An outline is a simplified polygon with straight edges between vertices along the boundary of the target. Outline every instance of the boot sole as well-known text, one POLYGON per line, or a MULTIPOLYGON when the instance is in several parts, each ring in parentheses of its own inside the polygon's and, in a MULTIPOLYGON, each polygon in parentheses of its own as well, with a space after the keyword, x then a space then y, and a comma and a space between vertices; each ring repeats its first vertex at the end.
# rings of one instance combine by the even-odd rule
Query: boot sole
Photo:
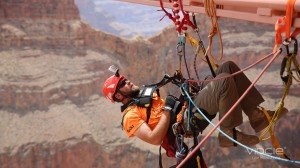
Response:
MULTIPOLYGON (((219 139, 219 143, 220 147, 235 147, 234 144, 234 142, 228 139, 228 138, 224 136, 222 137, 226 138, 225 142, 226 141, 225 143, 223 139, 223 142, 220 142, 220 137, 219 139)), ((239 141, 238 142, 246 146, 253 146, 259 143, 259 140, 256 136, 256 141, 255 141, 251 143, 250 144, 248 140, 245 144, 245 141, 244 143, 239 141)))
MULTIPOLYGON (((262 124, 258 126, 254 129, 256 133, 260 132, 264 129, 269 125, 269 123, 267 124, 266 125, 264 121, 262 124)), ((284 116, 289 112, 288 109, 284 108, 283 108, 280 115, 278 117, 277 121, 284 116)), ((271 118, 274 116, 270 116, 271 118)))

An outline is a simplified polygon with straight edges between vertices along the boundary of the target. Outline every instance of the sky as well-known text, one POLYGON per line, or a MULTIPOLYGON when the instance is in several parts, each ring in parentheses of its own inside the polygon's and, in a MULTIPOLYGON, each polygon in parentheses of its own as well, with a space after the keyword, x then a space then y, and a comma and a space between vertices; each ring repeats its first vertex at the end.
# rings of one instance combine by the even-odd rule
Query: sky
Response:
POLYGON ((166 27, 174 23, 166 17, 161 21, 159 20, 164 16, 164 12, 160 11, 160 7, 147 6, 143 5, 117 1, 111 0, 93 0, 96 6, 98 11, 103 11, 107 13, 107 15, 112 15, 115 19, 115 21, 111 22, 110 25, 113 29, 121 30, 120 36, 126 36, 130 34, 140 34, 144 36, 150 36, 155 34, 159 32, 166 27))

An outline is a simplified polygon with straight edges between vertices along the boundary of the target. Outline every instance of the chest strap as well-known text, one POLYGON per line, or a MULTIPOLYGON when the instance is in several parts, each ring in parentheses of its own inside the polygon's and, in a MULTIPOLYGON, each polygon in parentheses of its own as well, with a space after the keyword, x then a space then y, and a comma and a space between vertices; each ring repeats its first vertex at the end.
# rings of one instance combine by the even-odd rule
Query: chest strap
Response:
MULTIPOLYGON (((154 92, 156 91, 156 92, 159 97, 159 89, 155 86, 144 86, 140 91, 138 96, 132 99, 127 103, 121 106, 121 112, 123 112, 127 107, 136 105, 136 106, 140 107, 147 108, 147 114, 146 123, 148 123, 151 115, 152 100, 154 92)), ((127 113, 127 112, 123 115, 121 123, 122 130, 123 128, 123 124, 124 118, 127 113)))

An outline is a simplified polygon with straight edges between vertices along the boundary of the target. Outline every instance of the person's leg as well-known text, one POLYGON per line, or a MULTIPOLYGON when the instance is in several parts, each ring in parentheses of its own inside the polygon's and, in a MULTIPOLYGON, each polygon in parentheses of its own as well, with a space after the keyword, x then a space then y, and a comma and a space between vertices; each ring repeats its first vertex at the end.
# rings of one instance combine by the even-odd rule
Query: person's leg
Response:
MULTIPOLYGON (((241 106, 245 114, 248 116, 251 127, 257 132, 259 132, 268 126, 269 123, 265 115, 262 110, 261 111, 258 107, 264 100, 262 96, 254 86, 247 94, 241 102, 241 106)), ((251 84, 251 82, 244 73, 239 73, 241 74, 236 75, 233 77, 237 87, 237 90, 240 97, 247 89, 251 84)), ((228 61, 223 64, 218 68, 216 72, 217 74, 225 72, 228 73, 232 74, 241 70, 240 69, 233 61, 228 61)), ((285 108, 283 108, 282 112, 280 116, 280 117, 287 113, 289 111, 285 108)), ((268 112, 271 117, 274 113, 274 111, 268 111, 268 112)))
MULTIPOLYGON (((251 127, 257 132, 261 131, 264 128, 268 125, 268 122, 265 116, 262 111, 257 108, 257 106, 264 101, 263 97, 262 96, 257 90, 254 86, 247 94, 241 102, 241 106, 245 114, 248 116, 251 127)), ((246 76, 244 73, 239 73, 241 74, 236 75, 233 77, 235 82, 237 86, 237 90, 240 97, 244 93, 251 84, 251 82, 246 76)), ((228 61, 221 65, 216 72, 216 73, 220 73, 225 72, 232 74, 236 72, 240 71, 240 69, 234 62, 230 61, 228 61)))
MULTIPOLYGON (((221 80, 211 82, 204 87, 195 98, 195 104, 202 109, 206 110, 210 115, 215 115, 218 111, 220 120, 229 110, 234 104, 238 100, 239 96, 236 85, 233 78, 229 77, 221 80)), ((220 128, 226 133, 230 136, 233 136, 232 129, 241 124, 242 124, 242 110, 240 105, 238 105, 226 119, 221 123, 220 128)), ((238 132, 237 139, 239 141, 246 145, 254 145, 259 142, 258 138, 255 136, 248 135, 238 132)), ((233 146, 233 144, 225 137, 221 135, 219 138, 220 145, 226 147, 233 146)), ((228 75, 227 73, 221 73, 216 77, 220 77, 228 75)))
MULTIPOLYGON (((240 104, 244 112, 249 116, 249 112, 254 109, 260 104, 263 102, 264 102, 264 100, 262 96, 255 87, 252 87, 251 89, 243 99, 240 104)), ((251 82, 243 72, 239 74, 232 77, 234 79, 239 97, 243 95, 244 93, 248 88, 251 84, 251 82)), ((230 61, 223 63, 216 71, 217 74, 222 73, 227 73, 232 74, 236 72, 240 71, 240 69, 234 62, 230 61)))
MULTIPOLYGON (((231 108, 238 98, 238 95, 236 87, 233 79, 231 78, 228 78, 220 80, 211 82, 204 87, 195 98, 195 104, 199 107, 207 111, 209 115, 215 115, 218 111, 219 113, 219 117, 222 118, 230 108, 231 108)), ((240 106, 238 105, 231 114, 221 125, 221 126, 226 128, 231 129, 241 124, 242 124, 242 110, 240 106)), ((223 73, 218 75, 218 77, 226 76, 228 74, 224 73, 223 73)))

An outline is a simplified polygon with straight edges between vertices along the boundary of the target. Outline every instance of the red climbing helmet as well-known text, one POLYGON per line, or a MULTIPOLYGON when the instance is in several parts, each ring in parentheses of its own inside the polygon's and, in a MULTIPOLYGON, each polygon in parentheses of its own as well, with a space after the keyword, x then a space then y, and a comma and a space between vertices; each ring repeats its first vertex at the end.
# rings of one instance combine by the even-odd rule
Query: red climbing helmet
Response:
POLYGON ((109 69, 111 71, 115 73, 116 74, 110 77, 106 80, 102 89, 103 95, 107 98, 113 103, 115 102, 114 98, 114 94, 115 94, 117 90, 117 86, 119 82, 120 81, 125 78, 123 75, 119 75, 119 69, 114 66, 110 66, 109 69))
POLYGON ((124 75, 123 77, 122 75, 118 77, 114 75, 110 77, 105 81, 102 91, 105 97, 109 99, 110 101, 114 103, 114 97, 113 97, 116 92, 118 83, 123 79, 124 79, 124 75))

